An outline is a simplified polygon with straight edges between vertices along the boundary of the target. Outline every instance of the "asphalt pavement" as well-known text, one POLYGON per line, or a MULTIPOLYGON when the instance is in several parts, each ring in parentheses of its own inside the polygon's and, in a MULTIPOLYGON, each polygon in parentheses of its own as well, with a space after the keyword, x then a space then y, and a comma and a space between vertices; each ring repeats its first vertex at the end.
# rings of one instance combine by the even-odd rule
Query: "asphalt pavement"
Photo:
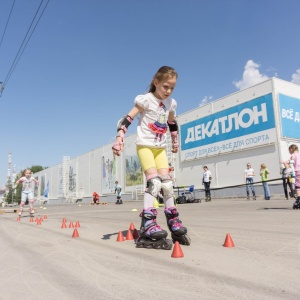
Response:
MULTIPOLYGON (((27 211, 18 222, 16 213, 10 212, 0 214, 0 245, 1 249, 0 268, 0 300, 27 299, 58 299, 62 300, 73 299, 198 299, 300 299, 300 210, 292 210, 293 200, 272 199, 268 201, 261 199, 247 201, 244 197, 236 199, 214 199, 210 202, 177 205, 181 220, 188 229, 188 233, 192 241, 191 246, 180 246, 185 257, 177 258, 171 257, 175 250, 136 249, 134 240, 117 241, 119 231, 126 237, 131 223, 138 229, 140 224, 139 214, 142 208, 142 202, 126 202, 122 205, 115 205, 111 203, 96 206, 88 204, 49 205, 38 206, 32 223, 27 211), (227 234, 232 238, 235 247, 223 247, 227 234), (74 226, 78 222, 77 227, 69 228, 71 221, 74 226), (67 228, 62 228, 64 217, 67 228), (37 220, 42 218, 41 226, 37 220), (77 233, 79 237, 71 237, 77 233)), ((158 222, 163 228, 167 229, 163 208, 159 207, 158 222)))

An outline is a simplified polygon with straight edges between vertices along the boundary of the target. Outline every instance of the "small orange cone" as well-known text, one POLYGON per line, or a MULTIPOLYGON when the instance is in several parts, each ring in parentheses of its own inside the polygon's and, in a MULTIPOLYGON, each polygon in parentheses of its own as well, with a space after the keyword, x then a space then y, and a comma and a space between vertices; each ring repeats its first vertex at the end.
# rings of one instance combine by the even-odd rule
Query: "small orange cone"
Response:
POLYGON ((80 237, 79 236, 79 235, 76 227, 73 232, 72 238, 80 237))
POLYGON ((35 222, 38 222, 39 218, 37 217, 36 216, 35 222))
POLYGON ((63 222, 61 228, 67 228, 66 224, 67 223, 63 222))
POLYGON ((234 243, 229 233, 228 235, 227 233, 224 244, 223 246, 226 247, 235 247, 234 243))
POLYGON ((183 251, 182 250, 178 241, 176 241, 174 245, 173 250, 171 257, 176 258, 180 258, 184 257, 183 251))
POLYGON ((134 239, 138 239, 139 237, 139 235, 137 229, 134 229, 133 232, 133 237, 134 239))
POLYGON ((80 225, 79 221, 76 221, 75 227, 80 227, 80 225))
POLYGON ((74 228, 74 225, 72 221, 70 221, 69 226, 69 228, 74 228))
POLYGON ((44 215, 44 219, 48 219, 48 216, 46 215, 44 215))
POLYGON ((34 222, 34 219, 32 218, 30 218, 30 222, 34 222))
POLYGON ((36 224, 37 225, 41 225, 41 219, 37 219, 36 224))
POLYGON ((126 240, 133 240, 133 236, 131 230, 128 230, 126 236, 126 240))
POLYGON ((19 218, 18 216, 17 221, 20 221, 20 217, 19 218))
POLYGON ((125 241, 124 237, 121 231, 119 231, 118 236, 116 241, 118 242, 122 242, 125 241))
POLYGON ((43 218, 41 216, 39 220, 40 222, 41 224, 43 222, 43 218))
POLYGON ((131 223, 129 229, 130 230, 134 230, 135 228, 135 227, 133 223, 131 223))
POLYGON ((66 218, 63 218, 62 222, 65 223, 66 223, 66 218))

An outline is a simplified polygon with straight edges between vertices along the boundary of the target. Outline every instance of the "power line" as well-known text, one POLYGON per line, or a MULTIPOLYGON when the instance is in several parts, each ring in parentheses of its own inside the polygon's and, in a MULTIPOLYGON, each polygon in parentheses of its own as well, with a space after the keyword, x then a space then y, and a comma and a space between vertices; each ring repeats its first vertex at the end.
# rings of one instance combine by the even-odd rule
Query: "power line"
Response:
POLYGON ((0 42, 0 48, 2 43, 2 42, 5 35, 6 31, 10 18, 12 12, 15 2, 15 0, 14 0, 9 14, 8 20, 7 20, 5 28, 0 42))
POLYGON ((4 83, 2 83, 2 89, 0 89, 0 97, 2 93, 16 67, 16 66, 20 59, 26 47, 42 16, 50 0, 48 0, 36 23, 31 32, 28 39, 27 38, 27 37, 31 29, 36 18, 44 0, 42 0, 40 3, 38 8, 30 25, 18 51, 12 64, 6 77, 4 81, 4 83))
MULTIPOLYGON (((7 76, 4 82, 5 87, 15 69, 25 49, 28 43, 31 38, 31 37, 35 30, 44 12, 50 0, 48 0, 45 6, 36 23, 25 45, 22 50, 22 51, 19 56, 11 71, 7 76)), ((0 96, 1 94, 1 89, 0 91, 0 96)), ((41 4, 42 2, 45 0, 42 0, 41 4)))

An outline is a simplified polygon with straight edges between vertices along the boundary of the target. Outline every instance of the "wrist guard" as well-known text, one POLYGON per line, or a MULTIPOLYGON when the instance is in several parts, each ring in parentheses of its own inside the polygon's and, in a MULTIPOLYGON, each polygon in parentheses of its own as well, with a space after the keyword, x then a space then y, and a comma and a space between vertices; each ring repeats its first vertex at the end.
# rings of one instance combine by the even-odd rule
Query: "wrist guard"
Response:
POLYGON ((178 125, 175 119, 173 122, 167 122, 169 127, 170 132, 172 141, 172 150, 170 150, 174 153, 177 153, 178 151, 179 146, 178 141, 178 125))

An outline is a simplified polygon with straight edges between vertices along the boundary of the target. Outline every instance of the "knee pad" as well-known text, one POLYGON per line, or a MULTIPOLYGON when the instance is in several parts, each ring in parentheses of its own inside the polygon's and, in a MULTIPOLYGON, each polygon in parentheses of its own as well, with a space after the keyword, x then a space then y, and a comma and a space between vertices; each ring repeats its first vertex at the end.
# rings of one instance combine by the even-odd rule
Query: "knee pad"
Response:
POLYGON ((21 202, 20 206, 21 204, 21 207, 24 207, 25 203, 23 202, 21 202))
POLYGON ((162 177, 162 181, 161 188, 163 190, 163 194, 165 198, 169 198, 173 196, 174 195, 173 188, 173 181, 171 180, 169 175, 162 177))
POLYGON ((31 203, 34 203, 34 199, 30 199, 29 202, 29 203, 33 204, 31 203))
POLYGON ((155 197, 157 197, 157 196, 160 191, 162 187, 162 183, 160 177, 156 176, 156 177, 151 178, 147 180, 147 189, 146 193, 148 193, 155 197))

